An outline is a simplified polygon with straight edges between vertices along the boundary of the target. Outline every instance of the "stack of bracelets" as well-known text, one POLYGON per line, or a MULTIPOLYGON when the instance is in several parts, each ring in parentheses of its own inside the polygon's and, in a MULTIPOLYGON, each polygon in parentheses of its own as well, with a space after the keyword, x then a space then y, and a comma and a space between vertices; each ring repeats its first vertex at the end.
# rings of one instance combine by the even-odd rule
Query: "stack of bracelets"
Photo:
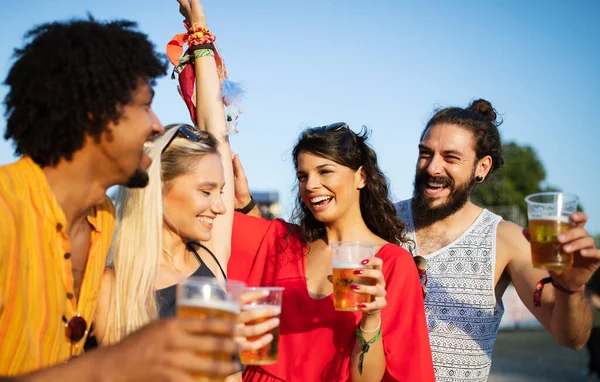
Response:
POLYGON ((189 47, 187 54, 182 57, 179 63, 175 68, 175 72, 180 73, 185 65, 189 63, 193 64, 195 58, 209 56, 214 57, 214 52, 215 48, 214 43, 216 36, 205 27, 201 27, 194 24, 191 26, 184 20, 184 24, 187 30, 187 44, 189 47))
POLYGON ((190 27, 188 23, 184 21, 184 24, 187 30, 188 34, 187 43, 189 47, 189 53, 195 58, 206 56, 214 56, 214 42, 216 38, 207 28, 197 26, 194 24, 190 27))

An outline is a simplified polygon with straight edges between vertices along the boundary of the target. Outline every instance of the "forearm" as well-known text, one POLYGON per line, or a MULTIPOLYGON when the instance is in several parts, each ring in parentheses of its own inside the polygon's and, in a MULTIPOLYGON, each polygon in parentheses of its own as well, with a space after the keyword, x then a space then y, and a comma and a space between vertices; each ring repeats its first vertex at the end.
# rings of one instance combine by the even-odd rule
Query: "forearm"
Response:
POLYGON ((240 198, 240 200, 236 202, 235 208, 240 212, 244 213, 249 216, 252 216, 260 218, 263 216, 261 212, 260 207, 257 202, 253 199, 249 193, 244 197, 240 198), (241 211, 249 206, 253 201, 254 205, 250 211, 241 211))
POLYGON ((574 349, 579 349, 583 347, 587 341, 591 331, 593 314, 588 302, 585 298, 583 291, 574 293, 570 295, 559 290, 555 290, 555 302, 552 313, 551 327, 550 332, 559 344, 574 349))
POLYGON ((197 127, 201 130, 205 130, 214 134, 220 142, 228 143, 226 131, 226 124, 224 108, 220 95, 220 80, 217 71, 217 67, 215 57, 211 56, 203 56, 194 59, 194 68, 196 84, 196 111, 197 127))
POLYGON ((253 208, 247 215, 256 217, 260 218, 262 217, 262 213, 261 212, 258 204, 253 207, 253 208))
MULTIPOLYGON (((384 377, 386 366, 385 355, 383 345, 383 339, 381 338, 370 344, 368 352, 364 354, 362 369, 362 375, 360 374, 359 369, 360 356, 363 349, 363 345, 357 337, 351 356, 351 379, 353 382, 368 381, 379 381, 384 377)), ((378 335, 378 331, 369 333, 369 331, 376 329, 379 324, 379 318, 367 318, 362 320, 360 326, 368 333, 362 332, 362 337, 368 342, 378 335)))
POLYGON ((215 221, 212 238, 206 245, 213 251, 221 264, 227 264, 230 255, 231 229, 233 222, 234 200, 234 184, 233 171, 231 159, 232 155, 227 134, 224 107, 220 95, 220 85, 215 58, 210 56, 195 58, 194 63, 196 82, 196 107, 197 125, 200 130, 206 130, 214 135, 219 142, 218 151, 222 159, 225 182, 222 197, 226 212, 215 221))
POLYGON ((101 382, 114 382, 121 381, 116 374, 115 365, 108 365, 102 351, 98 350, 86 355, 78 357, 69 362, 44 369, 25 375, 17 377, 0 377, 0 382, 35 382, 58 381, 78 381, 101 382))

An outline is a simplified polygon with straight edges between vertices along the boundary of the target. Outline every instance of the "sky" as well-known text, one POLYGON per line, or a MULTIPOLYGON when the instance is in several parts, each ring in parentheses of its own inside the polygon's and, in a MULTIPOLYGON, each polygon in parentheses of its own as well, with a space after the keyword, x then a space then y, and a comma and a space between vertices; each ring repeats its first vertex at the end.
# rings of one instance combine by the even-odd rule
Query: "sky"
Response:
MULTIPOLYGON (((599 165, 600 124, 597 117, 600 103, 600 1, 516 0, 490 1, 460 0, 405 1, 305 0, 300 2, 279 0, 204 0, 210 30, 214 31, 231 79, 242 83, 247 93, 237 135, 232 137, 232 148, 239 154, 253 190, 278 191, 283 205, 283 217, 289 216, 294 195, 294 172, 290 152, 301 129, 345 120, 356 131, 364 125, 372 130, 371 144, 376 149, 381 167, 390 180, 394 201, 411 197, 419 134, 436 107, 466 106, 477 97, 489 100, 505 121, 500 128, 503 139, 534 147, 547 170, 547 184, 577 194, 590 218, 587 229, 600 234, 599 165)), ((163 51, 171 36, 184 31, 176 0, 52 0, 32 0, 24 2, 11 2, 11 10, 3 9, 0 24, 0 75, 3 82, 12 63, 13 48, 22 46, 24 33, 38 23, 91 15, 100 20, 131 19, 163 51)), ((176 90, 176 83, 167 76, 158 81, 153 107, 163 124, 189 121, 188 113, 176 90)), ((0 165, 14 160, 11 144, 0 140, 0 165)), ((0 86, 0 96, 3 100, 8 88, 0 86)), ((1 130, 5 129, 4 109, 2 105, 1 130)))

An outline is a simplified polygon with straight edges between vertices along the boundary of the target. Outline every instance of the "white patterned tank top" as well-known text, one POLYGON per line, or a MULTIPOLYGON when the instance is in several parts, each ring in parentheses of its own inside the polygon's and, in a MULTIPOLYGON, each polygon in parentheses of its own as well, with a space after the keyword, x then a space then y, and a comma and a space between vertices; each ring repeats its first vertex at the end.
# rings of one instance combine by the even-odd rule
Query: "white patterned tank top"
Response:
MULTIPOLYGON (((504 309, 501 301, 497 302, 495 297, 494 274, 496 255, 496 230, 501 217, 484 209, 474 223, 455 241, 440 249, 423 257, 427 260, 427 296, 425 300, 426 314, 435 373, 437 382, 448 382, 469 381, 486 382, 489 375, 493 348, 504 309)), ((408 237, 411 241, 402 246, 414 256, 418 255, 418 251, 410 199, 396 204, 398 215, 408 226, 408 237)))

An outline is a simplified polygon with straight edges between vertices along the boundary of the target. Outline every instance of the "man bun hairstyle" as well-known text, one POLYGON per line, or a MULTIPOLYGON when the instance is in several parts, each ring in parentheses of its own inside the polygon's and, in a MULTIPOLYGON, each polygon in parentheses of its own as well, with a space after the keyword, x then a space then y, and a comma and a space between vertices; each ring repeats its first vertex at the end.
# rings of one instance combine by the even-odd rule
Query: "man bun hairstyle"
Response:
POLYGON ((502 167, 504 163, 501 138, 498 127, 503 123, 497 120, 498 114, 490 102, 484 99, 478 99, 471 102, 467 108, 451 107, 436 110, 435 114, 428 122, 421 135, 421 142, 430 127, 440 124, 450 124, 457 125, 470 131, 473 135, 477 161, 488 155, 492 158, 492 165, 490 173, 502 167))

